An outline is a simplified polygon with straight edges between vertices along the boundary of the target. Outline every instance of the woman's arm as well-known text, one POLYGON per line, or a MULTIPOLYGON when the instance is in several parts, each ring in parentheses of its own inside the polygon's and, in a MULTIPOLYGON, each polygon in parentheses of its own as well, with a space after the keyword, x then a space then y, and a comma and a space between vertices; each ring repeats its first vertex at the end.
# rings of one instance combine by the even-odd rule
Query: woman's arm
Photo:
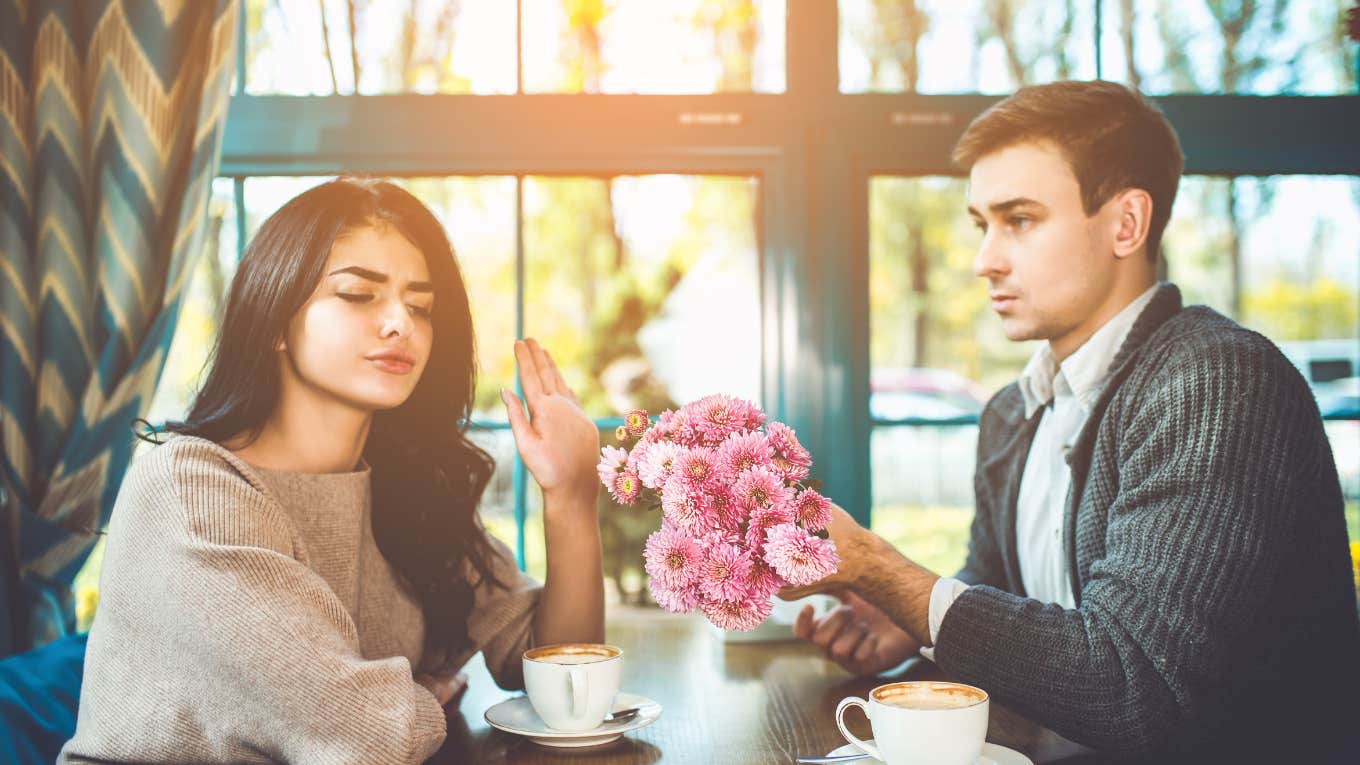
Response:
POLYGON ((301 763, 423 763, 445 739, 445 716, 434 695, 413 681, 411 664, 401 656, 365 659, 355 623, 324 579, 294 557, 295 539, 289 520, 254 485, 201 439, 174 439, 140 459, 125 479, 112 520, 104 563, 100 608, 88 645, 77 729, 61 760, 148 763, 274 761, 301 763))
POLYGON ((545 586, 534 621, 535 643, 600 642, 604 640, 604 603, 600 537, 596 504, 599 486, 595 471, 599 448, 598 431, 565 382, 549 354, 532 338, 515 343, 515 353, 522 387, 529 412, 528 418, 518 398, 508 390, 502 393, 519 453, 543 491, 547 565, 545 586))
POLYGON ((547 570, 544 588, 535 622, 535 641, 540 644, 604 641, 604 601, 600 538, 595 496, 552 496, 545 493, 545 531, 547 555, 547 570))

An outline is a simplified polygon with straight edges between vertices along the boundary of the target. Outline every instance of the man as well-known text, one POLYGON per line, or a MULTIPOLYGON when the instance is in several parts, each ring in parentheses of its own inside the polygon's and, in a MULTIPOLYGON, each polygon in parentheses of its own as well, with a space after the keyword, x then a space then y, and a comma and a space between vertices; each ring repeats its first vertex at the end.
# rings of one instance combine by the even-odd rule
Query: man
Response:
POLYGON ((1098 752, 1139 755, 1151 761, 1303 761, 1303 753, 1338 756, 1342 731, 1360 725, 1360 635, 1336 468, 1308 385, 1269 341, 1204 307, 1183 307, 1176 286, 1156 283, 1156 259, 1183 165, 1179 144, 1164 116, 1134 92, 1110 82, 1062 82, 1023 89, 975 119, 956 146, 954 159, 970 175, 968 210, 984 234, 973 270, 988 282, 992 305, 1009 340, 1045 340, 1018 379, 991 399, 980 418, 975 510, 966 565, 953 578, 939 577, 903 557, 838 508, 830 531, 843 559, 840 571, 824 583, 783 593, 785 597, 838 590, 844 605, 818 621, 802 613, 795 631, 857 674, 883 672, 921 649, 948 675, 983 688, 997 701, 1098 752))

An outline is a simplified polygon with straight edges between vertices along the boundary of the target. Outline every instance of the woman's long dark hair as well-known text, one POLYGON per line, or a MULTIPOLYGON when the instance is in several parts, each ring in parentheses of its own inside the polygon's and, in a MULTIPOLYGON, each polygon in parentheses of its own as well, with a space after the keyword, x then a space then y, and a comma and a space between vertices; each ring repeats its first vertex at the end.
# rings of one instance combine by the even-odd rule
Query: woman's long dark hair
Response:
POLYGON ((492 571, 492 550, 475 510, 495 467, 492 458, 469 440, 465 432, 474 401, 476 371, 474 337, 467 292, 449 241, 437 219, 417 198, 391 182, 340 178, 303 191, 267 219, 247 247, 232 282, 209 373, 185 421, 166 424, 165 429, 222 443, 244 434, 253 442, 280 399, 280 377, 275 344, 317 287, 335 240, 348 232, 370 225, 386 226, 405 237, 424 254, 434 287, 433 342, 430 358, 411 396, 402 405, 375 413, 363 454, 371 467, 373 532, 382 553, 413 587, 423 607, 428 645, 467 647, 467 625, 475 586, 484 581, 500 586, 492 571))

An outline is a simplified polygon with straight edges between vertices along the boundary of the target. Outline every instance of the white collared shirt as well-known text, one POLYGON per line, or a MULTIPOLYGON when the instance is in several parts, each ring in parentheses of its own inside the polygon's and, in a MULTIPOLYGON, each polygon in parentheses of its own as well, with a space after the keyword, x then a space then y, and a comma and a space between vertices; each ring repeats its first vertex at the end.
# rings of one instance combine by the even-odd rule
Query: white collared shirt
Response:
MULTIPOLYGON (((1065 456, 1079 433, 1108 378, 1110 366, 1135 322, 1157 291, 1156 284, 1129 303, 1060 364, 1056 363, 1050 346, 1045 342, 1028 362, 1018 381, 1028 419, 1041 407, 1045 407, 1024 467, 1017 504, 1016 535, 1021 579, 1030 598, 1073 608, 1075 604, 1063 542, 1062 526, 1072 480, 1065 456)), ((932 590, 928 613, 928 625, 933 645, 948 608, 968 586, 955 578, 941 577, 932 590)), ((933 661, 933 648, 922 648, 922 654, 933 661)))
MULTIPOLYGON (((1071 487, 1071 473, 1065 457, 1078 436, 1108 378, 1110 367, 1133 325, 1158 289, 1155 284, 1114 316, 1060 364, 1055 361, 1050 344, 1044 343, 1026 365, 1018 380, 1027 419, 1044 407, 1025 465, 1017 501, 1016 536, 1021 579, 1029 598, 1074 609, 1076 596, 1071 587, 1069 562, 1064 549, 1062 528, 1071 487)), ((920 649, 921 656, 934 661, 934 645, 947 610, 969 585, 950 577, 940 577, 932 589, 928 609, 928 625, 932 646, 920 649)), ((1042 759, 1054 759, 1094 751, 1043 727, 1034 748, 1042 759)))

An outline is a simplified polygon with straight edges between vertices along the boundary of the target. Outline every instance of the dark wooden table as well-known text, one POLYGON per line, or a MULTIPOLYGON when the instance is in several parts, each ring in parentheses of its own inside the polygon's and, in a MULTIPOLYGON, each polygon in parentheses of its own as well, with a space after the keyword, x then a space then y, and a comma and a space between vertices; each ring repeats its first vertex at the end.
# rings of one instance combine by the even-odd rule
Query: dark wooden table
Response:
MULTIPOLYGON (((812 646, 800 642, 726 643, 697 615, 672 615, 657 609, 611 609, 607 626, 607 640, 625 651, 622 690, 657 700, 665 710, 655 723, 602 746, 575 750, 544 747, 488 726, 482 714, 492 705, 517 694, 498 689, 479 659, 468 666, 469 688, 449 717, 449 739, 431 763, 475 763, 479 765, 547 763, 598 763, 602 765, 693 764, 762 765, 793 763, 798 755, 822 755, 844 742, 834 723, 836 702, 848 695, 865 696, 874 686, 900 679, 936 679, 941 674, 930 662, 916 661, 899 674, 884 678, 855 678, 824 658, 812 646)), ((993 703, 988 738, 994 742, 1031 753, 1039 730, 1034 725, 993 703)), ((856 711, 849 713, 851 731, 868 738, 868 722, 856 711)))

